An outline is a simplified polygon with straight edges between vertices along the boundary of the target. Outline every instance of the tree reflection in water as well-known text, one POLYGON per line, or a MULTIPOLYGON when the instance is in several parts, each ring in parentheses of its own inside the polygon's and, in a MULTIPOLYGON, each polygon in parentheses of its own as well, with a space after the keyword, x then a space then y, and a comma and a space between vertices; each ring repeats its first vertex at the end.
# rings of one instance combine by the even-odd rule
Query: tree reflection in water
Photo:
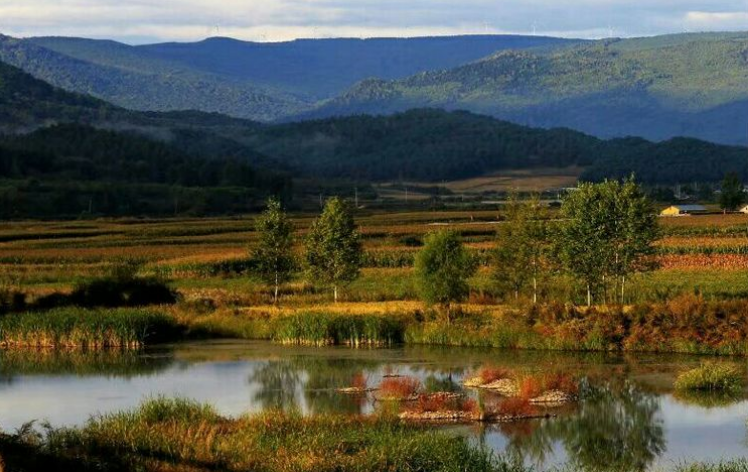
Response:
POLYGON ((345 414, 363 414, 366 403, 366 395, 351 395, 339 393, 337 389, 350 386, 355 374, 370 372, 377 369, 378 363, 369 361, 346 359, 299 357, 268 361, 259 367, 250 375, 249 382, 257 384, 259 387, 253 399, 264 409, 299 410, 309 414, 334 413, 345 414))
POLYGON ((646 469, 666 448, 663 423, 660 413, 660 407, 656 395, 644 391, 630 382, 621 380, 595 387, 587 386, 585 398, 571 415, 561 414, 558 418, 523 424, 502 426, 501 430, 509 439, 507 454, 538 464, 546 463, 553 450, 554 443, 560 443, 565 449, 571 469, 630 471, 646 469))

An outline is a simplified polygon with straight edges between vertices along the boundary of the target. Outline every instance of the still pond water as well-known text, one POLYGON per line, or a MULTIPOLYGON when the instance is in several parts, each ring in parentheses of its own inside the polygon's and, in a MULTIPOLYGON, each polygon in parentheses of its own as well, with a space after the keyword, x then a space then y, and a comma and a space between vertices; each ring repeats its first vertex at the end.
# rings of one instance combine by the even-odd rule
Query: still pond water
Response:
POLYGON ((344 348, 289 348, 261 342, 190 342, 131 354, 101 353, 0 352, 0 429, 12 431, 31 419, 46 420, 55 426, 81 425, 90 415, 132 408, 148 397, 160 395, 185 397, 212 404, 223 414, 232 415, 272 408, 296 409, 308 414, 332 412, 369 413, 377 407, 371 398, 337 393, 335 389, 348 386, 355 375, 363 372, 371 386, 378 384, 383 375, 394 373, 418 377, 429 390, 460 390, 460 380, 484 364, 526 371, 565 371, 587 379, 589 395, 578 405, 557 409, 553 418, 508 425, 442 427, 447 431, 468 436, 502 454, 518 455, 527 463, 547 469, 564 463, 585 466, 607 465, 613 470, 668 469, 681 462, 696 460, 719 460, 748 456, 747 426, 748 394, 733 398, 698 396, 684 398, 673 394, 672 385, 677 372, 699 364, 698 357, 671 356, 527 352, 475 349, 404 347, 391 349, 355 350, 344 348))

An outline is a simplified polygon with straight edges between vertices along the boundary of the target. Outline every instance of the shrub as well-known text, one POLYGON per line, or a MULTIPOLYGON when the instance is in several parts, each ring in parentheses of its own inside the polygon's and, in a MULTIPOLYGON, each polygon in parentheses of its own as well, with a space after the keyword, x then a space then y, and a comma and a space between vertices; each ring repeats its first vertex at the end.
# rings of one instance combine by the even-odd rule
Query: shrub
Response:
POLYGON ((508 398, 499 403, 496 409, 496 413, 501 416, 521 417, 526 416, 530 416, 535 414, 535 409, 531 403, 530 403, 528 398, 520 397, 508 398))
POLYGON ((507 369, 488 367, 484 367, 479 371, 478 376, 481 380, 483 384, 487 384, 503 379, 511 377, 511 372, 507 369))
POLYGON ((389 377, 383 379, 379 386, 380 395, 384 398, 391 399, 406 399, 412 397, 418 393, 422 388, 421 382, 418 379, 410 377, 389 377))
POLYGON ((680 374, 676 380, 675 385, 676 390, 732 391, 740 390, 744 383, 743 374, 739 368, 733 365, 723 363, 705 362, 701 366, 687 371, 680 374))

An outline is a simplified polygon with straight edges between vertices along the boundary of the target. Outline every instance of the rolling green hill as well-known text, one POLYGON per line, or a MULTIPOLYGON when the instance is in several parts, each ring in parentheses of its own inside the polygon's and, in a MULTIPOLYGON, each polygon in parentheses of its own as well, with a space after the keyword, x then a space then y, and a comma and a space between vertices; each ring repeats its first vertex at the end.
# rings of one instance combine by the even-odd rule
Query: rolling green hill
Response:
POLYGON ((111 41, 47 38, 22 40, 0 35, 0 60, 18 67, 38 78, 66 90, 91 95, 125 108, 136 110, 163 111, 192 109, 260 120, 271 120, 307 109, 309 104, 289 94, 256 86, 251 83, 191 69, 183 65, 151 57, 146 53, 133 47, 111 41))
POLYGON ((341 96, 328 102, 304 118, 364 113, 389 113, 423 106, 470 110, 533 126, 544 127, 564 126, 602 137, 639 136, 659 140, 682 135, 731 144, 748 142, 748 33, 696 34, 625 40, 607 40, 544 51, 503 51, 476 62, 448 70, 426 72, 396 81, 372 80, 363 81, 341 96))

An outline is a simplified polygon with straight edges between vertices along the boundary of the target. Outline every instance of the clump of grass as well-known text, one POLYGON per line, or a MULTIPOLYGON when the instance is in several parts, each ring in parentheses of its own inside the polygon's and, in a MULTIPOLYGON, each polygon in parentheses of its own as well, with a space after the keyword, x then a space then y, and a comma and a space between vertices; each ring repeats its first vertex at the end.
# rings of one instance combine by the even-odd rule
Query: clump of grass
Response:
POLYGON ((422 389, 421 383, 418 379, 410 377, 389 377, 383 379, 378 388, 380 397, 384 399, 399 400, 408 399, 417 395, 422 389))
POLYGON ((554 373, 543 373, 535 375, 529 375, 520 379, 518 383, 518 396, 523 398, 532 399, 537 397, 546 392, 556 390, 575 397, 579 391, 578 383, 572 376, 562 373, 556 372, 554 373))
POLYGON ((513 397, 502 400, 497 406, 495 411, 498 416, 517 417, 524 417, 534 415, 536 411, 535 407, 530 402, 528 397, 513 397))
MULTIPOLYGON (((41 456, 48 458, 47 466, 63 465, 72 458, 88 464, 100 464, 99 470, 133 470, 154 471, 192 469, 193 465, 202 470, 237 470, 317 472, 371 471, 375 472, 468 470, 478 472, 520 472, 526 469, 521 465, 504 461, 465 438, 406 423, 387 417, 370 417, 322 415, 312 417, 276 412, 247 416, 233 420, 220 417, 210 408, 181 400, 154 399, 137 410, 92 418, 83 428, 50 431, 44 439, 29 441, 28 446, 32 453, 13 458, 15 464, 7 463, 9 470, 26 470, 20 461, 32 461, 41 456)), ((11 441, 10 437, 0 437, 0 446, 11 441)), ((61 468, 50 467, 44 470, 69 470, 61 468)))
POLYGON ((373 315, 342 315, 322 313, 311 313, 305 312, 283 317, 275 322, 273 339, 278 342, 286 344, 298 344, 319 346, 328 345, 349 345, 353 346, 368 345, 390 345, 403 342, 404 324, 398 317, 373 315))
POLYGON ((164 341, 176 338, 180 330, 173 319, 161 312, 143 309, 88 310, 76 308, 66 308, 45 312, 32 312, 9 315, 0 318, 0 347, 66 348, 100 349, 105 348, 139 348, 148 343, 164 341))
POLYGON ((445 392, 436 392, 438 393, 420 394, 417 399, 409 408, 410 411, 417 413, 446 412, 454 412, 479 413, 478 403, 473 399, 457 394, 445 392))
POLYGON ((484 384, 488 384, 502 379, 511 378, 511 371, 502 368, 488 367, 484 367, 478 372, 478 376, 483 383, 484 384))
POLYGON ((706 362, 698 367, 681 373, 676 380, 675 385, 676 390, 683 391, 737 391, 743 388, 744 382, 743 372, 736 366, 725 363, 706 362))

